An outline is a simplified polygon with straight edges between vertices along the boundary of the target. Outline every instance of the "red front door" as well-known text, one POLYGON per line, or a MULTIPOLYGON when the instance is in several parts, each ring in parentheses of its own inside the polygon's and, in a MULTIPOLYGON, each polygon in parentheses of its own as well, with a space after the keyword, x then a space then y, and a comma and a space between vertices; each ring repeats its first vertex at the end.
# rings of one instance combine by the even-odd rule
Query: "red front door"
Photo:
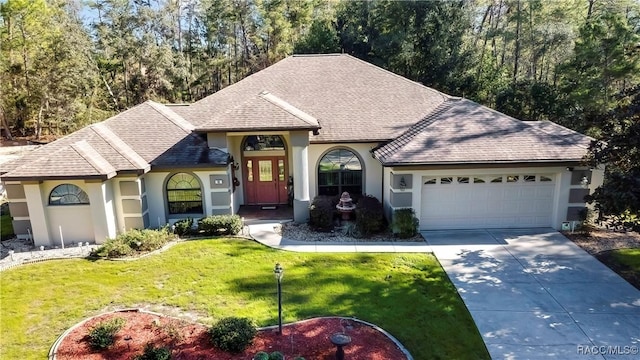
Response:
POLYGON ((247 157, 244 161, 244 177, 246 200, 246 204, 282 204, 287 202, 287 183, 286 178, 285 157, 247 157))

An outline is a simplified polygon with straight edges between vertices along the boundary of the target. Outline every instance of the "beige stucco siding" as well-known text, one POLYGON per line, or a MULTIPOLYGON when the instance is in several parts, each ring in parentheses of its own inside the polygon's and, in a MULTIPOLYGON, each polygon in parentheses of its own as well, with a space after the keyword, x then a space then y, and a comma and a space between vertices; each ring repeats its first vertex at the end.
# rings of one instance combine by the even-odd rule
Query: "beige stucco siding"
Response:
POLYGON ((148 226, 153 227, 163 226, 168 223, 171 224, 180 219, 187 217, 189 215, 168 214, 165 185, 169 177, 178 172, 184 172, 192 174, 196 176, 201 184, 203 203, 204 216, 221 213, 230 213, 232 205, 232 196, 228 188, 212 186, 211 179, 222 178, 228 185, 230 182, 228 171, 224 168, 207 170, 180 170, 171 172, 163 171, 153 171, 145 174, 146 200, 149 222, 148 226))
MULTIPOLYGON (((57 186, 63 184, 72 184, 77 186, 89 195, 89 190, 87 184, 82 180, 68 180, 64 181, 45 181, 40 185, 41 199, 41 203, 44 207, 44 211, 46 219, 40 220, 46 223, 47 231, 49 238, 46 243, 40 241, 35 245, 56 246, 62 247, 62 241, 66 246, 80 241, 85 242, 95 242, 95 238, 92 211, 92 205, 49 205, 49 196, 52 190, 57 186)), ((90 201, 96 201, 97 197, 91 199, 90 195, 90 201)), ((95 204, 98 206, 104 206, 104 204, 95 204)), ((32 219, 33 224, 36 219, 32 219)))
POLYGON ((423 196, 422 192, 424 179, 432 177, 445 176, 478 176, 512 174, 542 174, 553 178, 553 194, 552 205, 549 212, 551 226, 556 229, 561 229, 563 222, 567 221, 572 212, 578 207, 582 208, 586 206, 583 200, 576 200, 578 188, 581 195, 593 191, 602 184, 604 170, 600 169, 592 170, 576 167, 568 168, 564 166, 558 167, 532 167, 467 169, 417 170, 408 170, 400 168, 385 168, 385 196, 383 200, 386 216, 390 218, 395 205, 400 208, 408 204, 407 193, 411 196, 411 203, 416 213, 416 217, 420 219, 421 215, 423 196), (590 172, 590 183, 587 188, 575 181, 577 172, 590 172), (402 175, 412 176, 411 186, 407 183, 407 188, 400 188, 395 180, 402 175))
POLYGON ((378 143, 346 143, 344 144, 310 144, 308 153, 309 163, 309 195, 312 200, 317 194, 317 169, 321 158, 328 150, 336 148, 345 148, 357 152, 363 164, 363 174, 364 182, 363 193, 374 196, 382 201, 382 178, 383 168, 379 161, 373 158, 370 152, 378 143))

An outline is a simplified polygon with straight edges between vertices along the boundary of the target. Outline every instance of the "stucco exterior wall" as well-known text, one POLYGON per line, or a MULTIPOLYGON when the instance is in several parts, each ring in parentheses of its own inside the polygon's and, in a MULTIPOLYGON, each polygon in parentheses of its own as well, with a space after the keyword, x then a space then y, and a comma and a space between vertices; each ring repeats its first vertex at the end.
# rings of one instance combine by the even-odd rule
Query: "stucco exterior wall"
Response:
POLYGON ((95 242, 99 244, 103 243, 110 238, 114 238, 117 234, 117 225, 115 207, 115 200, 113 188, 114 180, 108 180, 104 182, 85 182, 90 202, 91 211, 95 242))
POLYGON ((382 201, 382 184, 383 168, 379 161, 373 158, 370 152, 378 143, 356 143, 334 144, 315 144, 311 143, 309 147, 308 155, 309 161, 309 195, 312 200, 317 194, 317 171, 320 159, 328 151, 335 148, 346 148, 357 153, 362 161, 364 184, 363 193, 374 196, 382 201))
POLYGON ((584 201, 577 201, 575 195, 571 198, 572 190, 585 188, 582 184, 576 183, 575 178, 572 185, 572 178, 576 177, 576 172, 590 172, 590 182, 587 188, 590 192, 602 184, 604 171, 603 169, 590 170, 586 168, 573 167, 569 168, 563 167, 531 167, 509 168, 463 169, 423 170, 396 168, 389 168, 384 170, 385 178, 383 203, 386 215, 390 220, 394 207, 392 201, 397 202, 397 208, 405 207, 407 201, 406 194, 411 193, 411 204, 416 213, 416 217, 420 220, 421 216, 422 188, 423 190, 422 178, 426 176, 469 175, 516 174, 531 173, 551 175, 555 182, 553 205, 550 216, 552 227, 559 230, 562 228, 562 223, 567 221, 571 213, 571 208, 586 206, 584 201), (401 189, 397 183, 397 178, 403 174, 412 176, 411 186, 401 189), (396 184, 394 185, 394 175, 396 184))
POLYGON ((166 171, 152 171, 144 175, 144 179, 146 191, 146 202, 148 210, 149 227, 159 227, 169 224, 173 224, 177 221, 184 218, 190 217, 197 220, 203 216, 222 214, 230 214, 233 204, 232 196, 229 185, 231 180, 228 168, 216 168, 207 170, 195 169, 183 169, 170 172, 166 171), (204 214, 200 216, 175 214, 168 214, 165 191, 165 185, 169 177, 179 172, 184 172, 192 174, 196 176, 201 184, 204 214), (223 181, 223 184, 215 184, 216 179, 223 181))
POLYGON ((56 246, 62 246, 63 241, 66 246, 80 241, 85 242, 95 242, 93 210, 94 205, 99 207, 105 204, 95 202, 99 199, 95 196, 90 196, 90 205, 49 205, 48 201, 51 191, 57 186, 63 184, 72 184, 77 186, 89 195, 90 191, 86 183, 82 180, 66 180, 64 181, 45 181, 39 186, 41 195, 41 204, 44 208, 45 217, 44 221, 46 225, 49 238, 46 242, 39 236, 33 240, 38 240, 35 245, 56 246))

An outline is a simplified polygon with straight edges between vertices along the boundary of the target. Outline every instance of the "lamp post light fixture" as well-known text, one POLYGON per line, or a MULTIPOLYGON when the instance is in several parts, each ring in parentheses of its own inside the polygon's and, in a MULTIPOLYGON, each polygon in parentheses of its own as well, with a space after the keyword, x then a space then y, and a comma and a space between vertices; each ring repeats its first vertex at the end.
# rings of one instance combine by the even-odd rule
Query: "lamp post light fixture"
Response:
POLYGON ((278 334, 282 336, 282 301, 281 282, 284 272, 284 270, 280 264, 281 263, 276 263, 274 270, 274 274, 276 278, 277 282, 278 309, 278 324, 279 322, 278 334))

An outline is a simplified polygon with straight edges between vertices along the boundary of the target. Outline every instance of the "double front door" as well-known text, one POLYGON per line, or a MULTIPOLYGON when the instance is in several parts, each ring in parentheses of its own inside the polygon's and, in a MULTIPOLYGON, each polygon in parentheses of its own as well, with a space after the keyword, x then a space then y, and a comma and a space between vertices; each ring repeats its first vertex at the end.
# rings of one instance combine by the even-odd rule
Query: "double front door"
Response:
POLYGON ((284 156, 276 156, 272 157, 246 157, 244 160, 244 178, 246 201, 247 205, 270 204, 283 204, 287 203, 287 181, 286 162, 284 156))

